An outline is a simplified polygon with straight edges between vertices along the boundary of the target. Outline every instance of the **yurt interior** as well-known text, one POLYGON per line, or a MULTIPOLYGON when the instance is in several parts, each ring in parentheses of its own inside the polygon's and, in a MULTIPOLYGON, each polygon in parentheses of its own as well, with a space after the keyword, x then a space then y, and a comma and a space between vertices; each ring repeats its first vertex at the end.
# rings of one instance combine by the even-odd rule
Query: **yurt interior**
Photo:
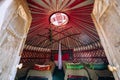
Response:
MULTIPOLYGON (((114 0, 2 0, 0 1, 1 7, 0 5, 0 10, 2 9, 1 15, 5 15, 1 17, 0 26, 0 31, 1 29, 0 36, 1 39, 0 44, 0 55, 1 53, 0 60, 0 80, 120 80, 119 62, 120 62, 119 56, 117 56, 120 52, 120 37, 116 38, 115 35, 120 33, 120 29, 117 24, 120 24, 120 14, 117 18, 118 13, 116 7, 117 8, 115 4, 119 4, 120 1, 114 0), (111 26, 115 25, 115 31, 111 26), (2 7, 6 8, 3 11, 2 7), (113 19, 112 22, 110 19, 113 19), (115 24, 114 22, 113 20, 115 20, 115 24), (8 8, 7 5, 5 5, 8 4, 8 8), (118 50, 119 47, 119 52, 118 50)), ((120 7, 119 10, 120 12, 120 7)))

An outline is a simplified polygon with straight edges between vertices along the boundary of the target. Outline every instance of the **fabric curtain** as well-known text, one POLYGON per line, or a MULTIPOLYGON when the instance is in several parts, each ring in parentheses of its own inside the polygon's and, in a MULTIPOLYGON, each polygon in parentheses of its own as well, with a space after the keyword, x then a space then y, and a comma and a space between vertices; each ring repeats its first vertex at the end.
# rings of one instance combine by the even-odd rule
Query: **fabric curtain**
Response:
POLYGON ((62 52, 61 47, 61 43, 59 41, 59 45, 58 54, 58 69, 62 69, 62 52))

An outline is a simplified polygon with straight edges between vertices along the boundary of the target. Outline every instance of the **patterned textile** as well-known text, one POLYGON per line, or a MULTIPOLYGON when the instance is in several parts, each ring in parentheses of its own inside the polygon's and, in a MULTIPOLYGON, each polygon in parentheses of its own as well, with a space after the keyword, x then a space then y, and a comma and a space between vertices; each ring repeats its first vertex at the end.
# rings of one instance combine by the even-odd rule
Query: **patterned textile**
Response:
POLYGON ((68 78, 82 78, 86 76, 73 75, 68 75, 68 78))
MULTIPOLYGON (((69 56, 70 58, 69 53, 64 53, 62 56, 62 60, 65 61, 69 60, 69 56)), ((54 60, 57 61, 58 60, 58 56, 57 52, 54 56, 54 60)))
POLYGON ((72 70, 77 69, 83 69, 85 67, 81 64, 74 64, 66 63, 68 64, 64 64, 66 65, 66 69, 74 69, 72 70))
MULTIPOLYGON (((62 61, 66 61, 74 59, 73 58, 73 50, 71 49, 69 50, 62 50, 62 61)), ((53 60, 57 61, 58 59, 58 50, 52 50, 51 52, 54 59, 53 60)))
POLYGON ((95 63, 97 64, 88 64, 87 67, 88 68, 96 70, 103 70, 107 69, 107 64, 103 64, 103 63, 101 64, 97 63, 99 64, 95 63))
MULTIPOLYGON (((67 80, 69 74, 70 75, 74 75, 79 76, 77 75, 82 76, 87 76, 85 77, 89 78, 89 76, 86 70, 85 69, 75 70, 66 69, 65 74, 65 78, 63 79, 67 80)), ((89 79, 88 78, 88 80, 89 80, 89 79)))
POLYGON ((49 65, 41 65, 35 64, 34 67, 35 70, 43 71, 48 70, 50 70, 51 66, 49 65))

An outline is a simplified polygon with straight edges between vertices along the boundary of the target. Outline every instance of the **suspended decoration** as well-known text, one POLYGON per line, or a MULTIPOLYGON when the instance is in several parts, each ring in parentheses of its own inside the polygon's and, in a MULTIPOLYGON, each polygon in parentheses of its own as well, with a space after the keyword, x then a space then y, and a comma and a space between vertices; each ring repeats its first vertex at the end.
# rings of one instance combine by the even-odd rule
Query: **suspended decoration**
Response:
POLYGON ((62 69, 62 53, 61 46, 61 42, 59 40, 59 44, 58 55, 58 69, 62 69))

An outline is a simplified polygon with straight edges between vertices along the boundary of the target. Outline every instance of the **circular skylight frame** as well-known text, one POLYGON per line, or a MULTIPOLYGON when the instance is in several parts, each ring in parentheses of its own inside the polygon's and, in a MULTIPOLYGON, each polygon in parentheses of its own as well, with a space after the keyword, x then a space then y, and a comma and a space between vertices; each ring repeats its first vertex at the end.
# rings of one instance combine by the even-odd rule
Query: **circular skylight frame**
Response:
POLYGON ((50 17, 50 23, 55 26, 57 27, 61 27, 65 25, 69 22, 69 18, 67 14, 62 12, 55 12, 57 13, 53 13, 50 17))

